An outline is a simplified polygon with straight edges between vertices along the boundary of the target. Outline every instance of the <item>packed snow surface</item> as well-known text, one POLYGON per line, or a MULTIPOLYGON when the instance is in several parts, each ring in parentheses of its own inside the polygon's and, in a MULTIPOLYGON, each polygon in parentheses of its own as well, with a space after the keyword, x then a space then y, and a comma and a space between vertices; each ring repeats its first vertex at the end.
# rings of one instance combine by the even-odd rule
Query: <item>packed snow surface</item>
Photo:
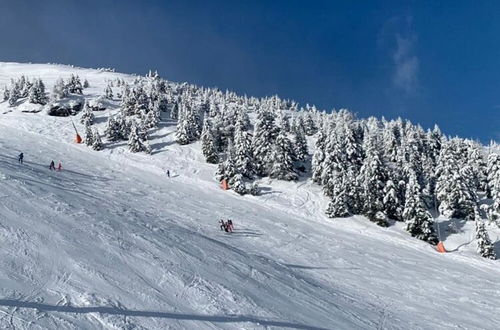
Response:
MULTIPOLYGON (((174 143, 175 123, 165 119, 152 136, 153 155, 131 154, 119 142, 100 152, 72 143, 74 132, 69 118, 50 117, 44 113, 24 113, 22 104, 11 109, 4 101, 0 110, 0 328, 13 329, 371 329, 500 329, 500 262, 480 258, 474 253, 473 224, 460 221, 461 233, 451 234, 444 230, 449 219, 441 221, 443 239, 451 253, 439 254, 429 244, 412 238, 398 225, 383 229, 360 217, 329 219, 323 215, 326 202, 319 187, 303 177, 298 183, 261 179, 262 196, 240 196, 231 191, 222 191, 213 177, 216 167, 205 163, 198 144, 180 146, 174 143), (233 219, 236 231, 230 235, 221 231, 217 224, 219 218, 233 219), (47 170, 51 160, 62 162, 63 170, 59 172, 47 170), (18 164, 16 156, 23 151, 26 163, 18 164), (171 178, 166 178, 165 169, 170 169, 171 178)), ((83 93, 86 98, 102 93, 107 81, 117 77, 132 80, 132 76, 66 66, 0 63, 0 87, 23 74, 44 79, 48 92, 55 79, 77 73, 92 86, 83 93)), ((98 123, 104 125, 109 111, 96 114, 98 123)), ((489 227, 492 240, 498 240, 498 232, 489 227)))

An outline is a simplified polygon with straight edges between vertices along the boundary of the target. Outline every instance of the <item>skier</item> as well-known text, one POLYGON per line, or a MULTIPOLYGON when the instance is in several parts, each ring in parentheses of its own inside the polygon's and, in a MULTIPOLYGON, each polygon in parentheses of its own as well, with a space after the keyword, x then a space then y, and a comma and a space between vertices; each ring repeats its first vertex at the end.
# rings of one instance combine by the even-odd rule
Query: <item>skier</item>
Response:
POLYGON ((62 169, 62 165, 60 161, 58 164, 57 171, 61 171, 62 169))
POLYGON ((227 226, 223 219, 222 218, 219 222, 220 224, 220 228, 221 232, 223 230, 227 231, 226 226, 227 226))
POLYGON ((55 164, 53 160, 52 160, 49 167, 50 170, 57 170, 55 168, 55 164))
POLYGON ((234 229, 232 220, 228 219, 227 224, 228 230, 229 232, 233 232, 234 229))
POLYGON ((21 162, 19 163, 23 164, 23 160, 24 156, 22 152, 21 152, 18 157, 18 162, 21 162))
POLYGON ((166 173, 168 178, 170 178, 170 172, 167 168, 166 173))

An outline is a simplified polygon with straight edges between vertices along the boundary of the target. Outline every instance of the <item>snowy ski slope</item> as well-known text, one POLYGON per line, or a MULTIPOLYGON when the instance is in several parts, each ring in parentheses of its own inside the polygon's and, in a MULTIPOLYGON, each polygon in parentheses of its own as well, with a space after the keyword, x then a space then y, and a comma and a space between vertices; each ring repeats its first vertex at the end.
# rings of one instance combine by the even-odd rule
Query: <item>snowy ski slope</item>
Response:
MULTIPOLYGON (((398 225, 383 229, 360 217, 331 220, 323 215, 325 204, 320 188, 304 178, 297 183, 262 180, 263 196, 242 196, 221 190, 213 178, 215 166, 204 163, 198 144, 179 146, 173 142, 174 123, 164 119, 161 128, 152 134, 153 155, 130 154, 119 143, 100 152, 72 143, 73 129, 68 118, 50 117, 43 113, 23 113, 24 103, 10 109, 4 101, 0 106, 0 328, 11 329, 500 329, 500 262, 482 259, 475 254, 470 223, 460 223, 463 233, 454 235, 444 234, 445 244, 453 253, 438 255, 429 244, 412 238, 398 225), (236 231, 230 235, 220 231, 216 223, 221 217, 234 219, 236 231), (62 161, 63 172, 50 172, 47 164, 62 161), (19 165, 15 157, 23 150, 26 164, 19 165), (165 169, 171 169, 172 179, 165 176, 165 169)), ((108 79, 119 77, 132 80, 132 76, 66 66, 0 63, 0 87, 23 74, 44 79, 48 91, 56 79, 76 72, 92 86, 84 92, 87 98, 101 94, 108 79)), ((109 112, 96 113, 98 125, 103 127, 109 112)), ((499 232, 489 227, 491 239, 498 239, 499 232)), ((442 219, 443 233, 448 220, 442 219)))

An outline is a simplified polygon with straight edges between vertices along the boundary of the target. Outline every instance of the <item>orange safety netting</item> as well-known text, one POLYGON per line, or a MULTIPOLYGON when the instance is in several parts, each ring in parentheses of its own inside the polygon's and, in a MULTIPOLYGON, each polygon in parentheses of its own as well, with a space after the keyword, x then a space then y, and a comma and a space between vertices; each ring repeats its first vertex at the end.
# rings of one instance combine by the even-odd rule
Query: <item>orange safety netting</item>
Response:
POLYGON ((437 251, 441 253, 446 253, 447 251, 444 246, 443 242, 440 241, 437 245, 437 251))

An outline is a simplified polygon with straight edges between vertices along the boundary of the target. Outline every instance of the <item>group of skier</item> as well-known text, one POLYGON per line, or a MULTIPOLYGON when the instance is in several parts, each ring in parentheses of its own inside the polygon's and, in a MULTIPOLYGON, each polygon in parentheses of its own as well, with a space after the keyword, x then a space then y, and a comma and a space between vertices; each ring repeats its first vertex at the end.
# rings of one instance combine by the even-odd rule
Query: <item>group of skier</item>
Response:
MULTIPOLYGON (((49 169, 52 170, 56 171, 61 171, 62 169, 62 164, 63 163, 59 162, 57 168, 56 169, 55 162, 52 160, 49 166, 49 169)), ((24 155, 22 151, 18 156, 18 162, 22 164, 23 164, 24 159, 24 155)))
POLYGON ((234 230, 233 224, 232 220, 229 219, 225 222, 222 218, 219 222, 220 224, 220 229, 226 232, 233 232, 234 230))
POLYGON ((62 169, 62 163, 60 162, 59 161, 58 165, 56 169, 55 164, 53 160, 52 160, 49 166, 50 171, 51 170, 52 170, 56 171, 54 170, 61 171, 62 169))

